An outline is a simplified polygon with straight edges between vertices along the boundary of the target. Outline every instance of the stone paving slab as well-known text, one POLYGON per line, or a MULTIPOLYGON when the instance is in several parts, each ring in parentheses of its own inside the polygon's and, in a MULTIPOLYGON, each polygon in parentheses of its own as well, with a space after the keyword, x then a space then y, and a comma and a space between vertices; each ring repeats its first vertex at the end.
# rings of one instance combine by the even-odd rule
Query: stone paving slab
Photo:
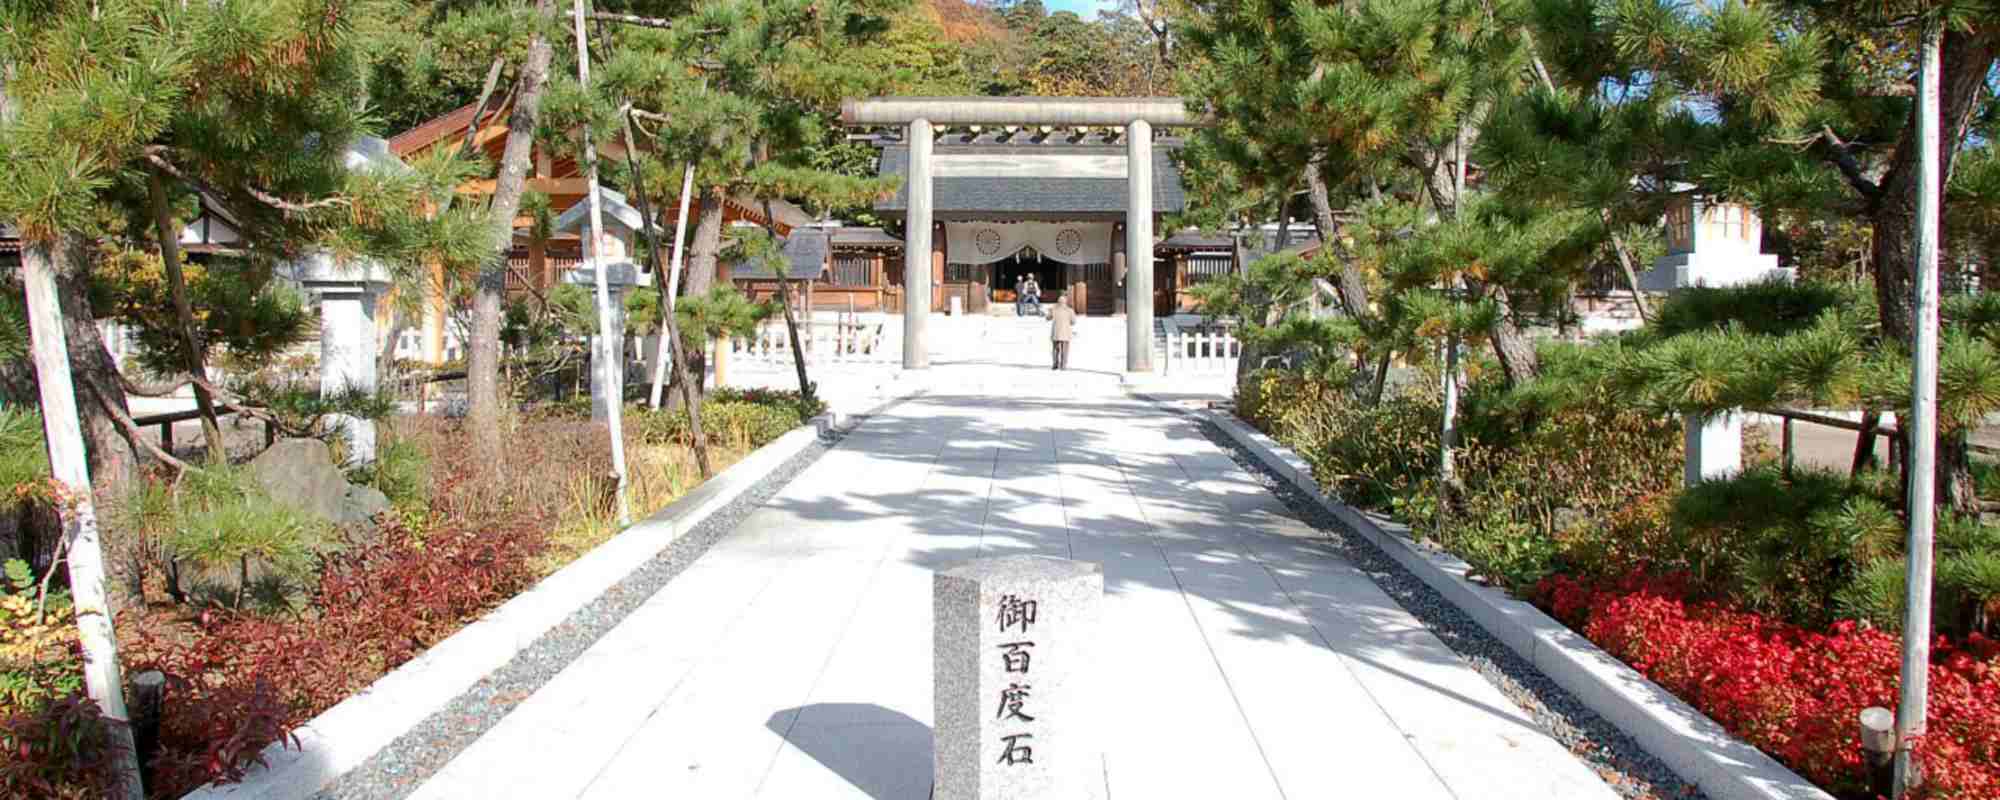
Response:
POLYGON ((421 788, 420 797, 640 797, 922 800, 929 792, 931 701, 931 574, 977 557, 1030 552, 1093 561, 1104 567, 1106 596, 1096 708, 1076 709, 1100 728, 1106 794, 1119 798, 1611 798, 1615 794, 1360 572, 1313 542, 1317 537, 1182 417, 1120 395, 1071 395, 1072 382, 1038 385, 1024 371, 1006 396, 929 396, 905 402, 868 421, 677 579, 421 788))

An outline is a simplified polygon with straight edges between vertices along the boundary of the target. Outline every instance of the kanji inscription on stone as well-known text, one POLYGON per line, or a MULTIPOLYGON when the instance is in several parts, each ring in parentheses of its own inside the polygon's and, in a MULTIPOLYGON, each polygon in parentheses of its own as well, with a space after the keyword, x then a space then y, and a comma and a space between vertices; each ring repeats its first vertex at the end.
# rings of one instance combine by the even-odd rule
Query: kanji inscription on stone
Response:
POLYGON ((934 800, 982 800, 1103 797, 1102 747, 1097 738, 1091 669, 1103 589, 1102 568, 1092 563, 1038 556, 1010 556, 975 561, 935 574, 934 800))

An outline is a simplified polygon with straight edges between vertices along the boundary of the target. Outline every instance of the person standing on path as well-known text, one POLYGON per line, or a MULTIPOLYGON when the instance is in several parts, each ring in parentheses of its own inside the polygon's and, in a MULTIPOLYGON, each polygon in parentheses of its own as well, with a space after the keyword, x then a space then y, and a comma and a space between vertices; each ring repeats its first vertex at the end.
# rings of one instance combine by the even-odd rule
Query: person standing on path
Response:
POLYGON ((1042 315, 1044 310, 1040 300, 1040 288, 1036 275, 1031 273, 1024 281, 1020 297, 1025 304, 1033 307, 1034 313, 1038 316, 1042 315))
POLYGON ((1053 361, 1052 370, 1066 370, 1070 343, 1074 336, 1073 326, 1075 315, 1068 302, 1067 291, 1059 295, 1056 303, 1049 308, 1047 314, 1051 322, 1052 355, 1053 361))

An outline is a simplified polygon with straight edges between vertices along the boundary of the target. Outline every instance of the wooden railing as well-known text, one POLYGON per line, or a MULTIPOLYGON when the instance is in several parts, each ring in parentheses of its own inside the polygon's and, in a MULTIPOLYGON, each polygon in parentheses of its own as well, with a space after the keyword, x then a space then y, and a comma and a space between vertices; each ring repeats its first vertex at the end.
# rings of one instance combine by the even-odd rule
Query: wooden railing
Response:
MULTIPOLYGON (((173 426, 179 423, 201 419, 203 413, 197 408, 193 409, 132 417, 133 426, 139 428, 157 427, 159 431, 159 441, 161 449, 169 453, 174 453, 175 441, 173 426)), ((417 383, 425 384, 465 379, 464 371, 432 374, 417 383)), ((224 403, 213 406, 218 420, 224 417, 245 414, 244 410, 236 405, 224 403)), ((276 442, 278 431, 273 422, 264 418, 265 443, 267 447, 276 442)))
MULTIPOLYGON (((1859 433, 1863 428, 1858 421, 1807 411, 1778 408, 1749 409, 1755 413, 1781 418, 1780 433, 1782 466, 1787 475, 1792 471, 1795 459, 1795 441, 1794 422, 1804 422, 1859 433)), ((1887 440, 1887 459, 1889 463, 1897 463, 1902 442, 1899 429, 1890 425, 1876 425, 1874 434, 1887 440)), ((1968 449, 1972 452, 1990 455, 2000 455, 2000 447, 1968 442, 1968 449)))

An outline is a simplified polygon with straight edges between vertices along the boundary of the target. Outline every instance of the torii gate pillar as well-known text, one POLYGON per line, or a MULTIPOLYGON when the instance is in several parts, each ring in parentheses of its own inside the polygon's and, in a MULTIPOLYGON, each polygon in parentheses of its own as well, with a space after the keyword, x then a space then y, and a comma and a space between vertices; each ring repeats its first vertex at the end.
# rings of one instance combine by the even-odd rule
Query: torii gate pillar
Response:
POLYGON ((905 250, 904 369, 925 369, 929 364, 926 331, 931 292, 931 247, 933 216, 932 125, 1117 126, 1125 131, 1128 178, 1125 285, 1127 340, 1127 372, 1152 372, 1153 280, 1153 126, 1206 126, 1208 120, 1191 112, 1182 98, 905 97, 846 100, 841 108, 844 125, 904 125, 909 146, 908 189, 905 250))

